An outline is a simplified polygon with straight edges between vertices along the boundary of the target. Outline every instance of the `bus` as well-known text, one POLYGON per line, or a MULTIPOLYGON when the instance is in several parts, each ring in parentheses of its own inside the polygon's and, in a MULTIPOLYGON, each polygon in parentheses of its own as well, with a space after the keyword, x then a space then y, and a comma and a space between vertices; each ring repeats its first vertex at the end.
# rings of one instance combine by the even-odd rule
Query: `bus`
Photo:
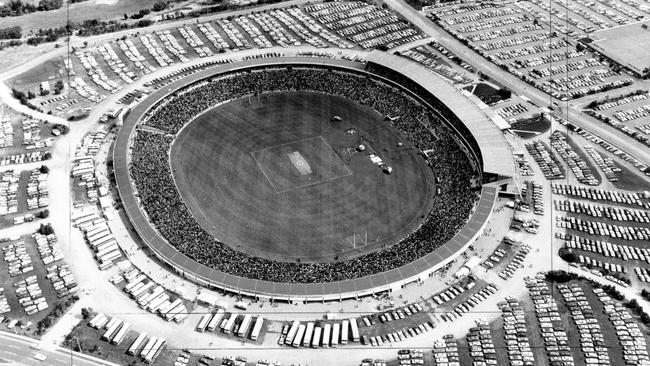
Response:
POLYGON ((337 347, 339 342, 340 334, 340 324, 338 323, 334 323, 332 329, 331 347, 337 347))
POLYGON ((300 324, 299 321, 294 321, 291 326, 288 332, 286 337, 285 342, 286 345, 290 345, 292 344, 297 331, 300 324))
POLYGON ((177 315, 181 313, 187 313, 187 309, 182 303, 177 306, 168 312, 164 315, 165 320, 170 321, 174 320, 177 315))
POLYGON ((311 348, 318 348, 320 345, 321 336, 322 328, 318 326, 316 328, 315 326, 314 332, 312 338, 311 344, 311 348))
POLYGON ((350 326, 352 334, 352 341, 355 342, 359 342, 360 340, 360 338, 358 326, 356 319, 357 318, 351 318, 350 321, 350 326))
POLYGON ((260 316, 257 317, 257 318, 250 337, 255 342, 258 338, 261 330, 263 326, 264 319, 260 316))
POLYGON ((129 291, 139 283, 145 280, 146 279, 146 275, 141 274, 130 282, 125 286, 124 291, 127 292, 129 291))
POLYGON ((148 355, 155 344, 158 340, 158 337, 153 337, 149 339, 149 340, 145 345, 141 351, 140 354, 141 357, 144 358, 148 355))
POLYGON ((124 339, 127 334, 127 333, 130 328, 130 324, 126 322, 125 321, 120 329, 110 342, 111 344, 115 345, 119 345, 124 339))
POLYGON ((134 289, 131 293, 131 295, 135 298, 137 298, 144 293, 152 288, 156 285, 153 281, 151 281, 136 290, 134 289))
POLYGON ((137 353, 138 348, 144 344, 145 344, 145 340, 148 336, 149 335, 145 332, 141 332, 135 340, 131 345, 127 352, 130 356, 135 356, 137 353))
POLYGON ((225 313, 223 309, 218 309, 217 312, 212 315, 212 318, 208 324, 208 331, 213 332, 219 325, 219 323, 223 317, 224 312, 225 313))
POLYGON ((243 319, 239 327, 237 334, 237 336, 241 337, 245 337, 248 331, 251 324, 252 318, 251 314, 246 314, 243 319))
POLYGON ((156 342, 152 347, 148 354, 145 355, 144 359, 145 363, 152 363, 159 354, 161 350, 166 342, 164 338, 158 338, 156 342))
POLYGON ((322 346, 324 347, 328 347, 331 345, 330 344, 331 324, 325 324, 323 330, 322 346))
POLYGON ((102 313, 100 312, 93 317, 88 324, 90 326, 98 329, 97 324, 105 318, 107 317, 102 313))
POLYGON ((164 307, 159 309, 160 314, 163 315, 172 310, 178 306, 182 303, 182 300, 180 299, 176 299, 176 300, 172 302, 164 307))
POLYGON ((225 323, 222 327, 222 331, 226 334, 230 334, 232 332, 237 316, 238 315, 233 313, 230 317, 225 323))
POLYGON ((303 324, 300 324, 297 331, 296 335, 292 343, 293 348, 294 347, 298 347, 301 345, 301 341, 304 335, 306 328, 307 327, 303 324))
POLYGON ((163 341, 160 341, 158 346, 154 352, 153 355, 150 355, 151 361, 151 362, 155 361, 157 357, 161 354, 164 349, 166 345, 166 340, 164 339, 161 340, 163 341))
POLYGON ((168 302, 170 296, 165 293, 162 293, 157 297, 152 300, 147 306, 147 310, 151 312, 153 312, 157 311, 157 310, 168 302))
POLYGON ((308 322, 302 343, 303 347, 310 347, 311 343, 312 336, 314 328, 314 323, 312 322, 308 322))
POLYGON ((118 330, 121 324, 122 324, 122 320, 118 319, 112 324, 112 326, 108 328, 104 334, 102 335, 101 339, 107 341, 111 340, 118 330))
POLYGON ((211 319, 211 315, 209 314, 204 314, 201 318, 199 322, 196 327, 196 331, 199 332, 204 332, 208 324, 211 319))
POLYGON ((349 325, 349 321, 347 320, 343 320, 341 328, 341 337, 340 344, 345 345, 348 343, 348 337, 349 325))
POLYGON ((149 304, 155 299, 157 298, 164 292, 164 288, 161 286, 157 286, 152 292, 147 294, 143 296, 138 299, 138 305, 142 307, 146 307, 149 304))
POLYGON ((218 309, 217 311, 212 317, 207 326, 207 330, 211 332, 215 330, 219 324, 224 314, 224 310, 222 309, 218 309))

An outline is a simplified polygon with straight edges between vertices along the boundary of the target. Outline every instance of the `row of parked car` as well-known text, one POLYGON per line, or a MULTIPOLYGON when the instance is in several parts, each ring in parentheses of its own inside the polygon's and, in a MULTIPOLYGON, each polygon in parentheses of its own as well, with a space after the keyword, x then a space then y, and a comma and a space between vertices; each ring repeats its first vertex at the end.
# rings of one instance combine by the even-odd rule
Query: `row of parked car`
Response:
POLYGON ((576 235, 559 232, 555 234, 557 238, 564 240, 566 247, 571 249, 592 252, 607 257, 618 258, 624 261, 634 260, 637 261, 645 261, 646 263, 650 263, 650 253, 647 247, 632 246, 608 242, 596 239, 592 239, 576 235))
POLYGON ((558 290, 562 296, 564 302, 567 307, 573 322, 577 326, 581 349, 585 356, 585 363, 588 365, 610 365, 610 358, 608 352, 608 345, 606 342, 600 325, 593 309, 579 284, 575 283, 558 284, 558 290))
POLYGON ((553 183, 551 186, 554 194, 597 201, 604 201, 602 202, 641 206, 645 209, 650 209, 650 195, 628 192, 621 192, 613 190, 605 190, 601 189, 584 187, 560 183, 553 183))
POLYGON ((644 227, 638 227, 614 225, 608 224, 598 221, 589 221, 574 217, 556 216, 556 226, 560 228, 569 229, 586 233, 591 235, 608 236, 613 238, 624 239, 629 241, 638 240, 643 240, 647 242, 650 238, 650 228, 644 227))
POLYGON ((559 211, 585 215, 592 217, 607 219, 615 221, 627 221, 639 223, 650 223, 650 215, 648 211, 618 207, 605 206, 596 204, 579 201, 559 200, 554 200, 554 205, 556 210, 559 211))
POLYGON ((601 289, 593 289, 594 292, 604 307, 604 312, 608 317, 616 333, 619 345, 623 348, 623 358, 626 364, 637 365, 641 365, 650 363, 650 359, 647 347, 646 339, 636 320, 627 308, 622 304, 614 300, 601 289))

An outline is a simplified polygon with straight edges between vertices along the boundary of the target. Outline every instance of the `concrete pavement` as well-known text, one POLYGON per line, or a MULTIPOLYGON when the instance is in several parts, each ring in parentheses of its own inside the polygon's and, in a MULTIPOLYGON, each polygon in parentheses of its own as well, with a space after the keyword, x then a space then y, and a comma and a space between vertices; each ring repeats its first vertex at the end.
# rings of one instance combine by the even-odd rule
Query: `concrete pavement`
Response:
POLYGON ((17 365, 41 365, 64 366, 76 365, 79 366, 95 366, 99 365, 112 366, 118 366, 120 365, 59 347, 42 347, 39 343, 40 349, 34 349, 30 347, 38 342, 30 338, 11 334, 6 332, 0 332, 0 339, 2 352, 0 355, 4 359, 14 362, 17 365), (48 358, 42 362, 33 358, 37 352, 44 355, 48 358))

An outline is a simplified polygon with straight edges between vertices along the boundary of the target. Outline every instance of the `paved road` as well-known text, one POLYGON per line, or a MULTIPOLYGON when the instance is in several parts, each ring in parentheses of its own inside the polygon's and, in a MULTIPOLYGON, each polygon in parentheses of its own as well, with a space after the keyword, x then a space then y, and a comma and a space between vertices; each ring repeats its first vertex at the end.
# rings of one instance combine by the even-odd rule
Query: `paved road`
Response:
POLYGON ((4 332, 0 332, 0 355, 3 359, 14 362, 18 365, 35 365, 68 366, 72 365, 83 366, 95 366, 100 365, 117 366, 117 364, 112 363, 58 347, 54 347, 47 349, 43 348, 39 350, 30 349, 30 346, 36 342, 26 337, 18 336, 4 332), (44 361, 39 361, 33 358, 36 353, 41 353, 48 358, 44 361))
MULTIPOLYGON (((511 74, 501 69, 473 50, 458 41, 419 12, 401 0, 384 0, 387 5, 409 20, 429 36, 435 39, 466 62, 509 88, 515 93, 525 95, 540 106, 547 106, 551 104, 551 97, 542 91, 533 87, 511 74)), ((578 110, 570 108, 568 118, 571 122, 588 131, 593 133, 650 166, 650 149, 639 142, 625 135, 613 127, 589 118, 578 110)))

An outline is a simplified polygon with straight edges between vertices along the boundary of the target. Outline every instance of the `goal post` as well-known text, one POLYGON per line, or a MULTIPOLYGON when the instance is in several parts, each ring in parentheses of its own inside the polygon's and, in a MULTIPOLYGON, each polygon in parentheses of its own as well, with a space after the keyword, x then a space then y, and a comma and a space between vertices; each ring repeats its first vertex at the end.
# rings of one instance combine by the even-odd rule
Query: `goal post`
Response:
POLYGON ((346 242, 354 249, 365 247, 368 243, 368 239, 367 230, 364 229, 363 231, 353 233, 347 237, 346 238, 346 242))

